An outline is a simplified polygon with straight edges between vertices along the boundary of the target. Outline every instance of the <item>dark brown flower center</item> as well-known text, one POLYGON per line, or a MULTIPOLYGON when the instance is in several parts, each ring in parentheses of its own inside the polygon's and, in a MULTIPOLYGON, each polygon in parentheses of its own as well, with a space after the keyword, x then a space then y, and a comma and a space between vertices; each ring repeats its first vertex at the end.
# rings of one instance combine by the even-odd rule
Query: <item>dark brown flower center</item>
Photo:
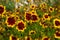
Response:
POLYGON ((48 18, 48 15, 45 15, 45 18, 48 18))
POLYGON ((4 11, 4 8, 2 7, 0 7, 0 13, 1 15, 4 11))
POLYGON ((56 20, 55 23, 56 26, 59 26, 60 24, 60 22, 56 20))
POLYGON ((34 8, 34 6, 31 7, 34 8))
POLYGON ((14 17, 9 17, 7 21, 9 25, 11 25, 15 24, 15 20, 14 17))
POLYGON ((34 34, 34 32, 31 32, 31 34, 34 34))
POLYGON ((36 12, 31 12, 34 14, 36 12))
POLYGON ((27 40, 30 40, 30 37, 27 37, 27 40))
POLYGON ((41 6, 44 7, 43 3, 41 6))
POLYGON ((58 32, 56 32, 56 36, 60 36, 60 33, 58 32))
POLYGON ((31 20, 31 14, 27 13, 26 14, 26 18, 27 20, 31 20))
POLYGON ((44 38, 44 40, 48 40, 48 38, 44 38))
POLYGON ((45 2, 43 5, 46 6, 45 2))
POLYGON ((48 14, 48 16, 51 16, 51 14, 48 14))
POLYGON ((36 15, 32 15, 32 18, 31 16, 32 20, 36 21, 37 20, 37 16, 36 15))
POLYGON ((24 25, 21 21, 18 25, 18 29, 23 30, 24 29, 24 25))
POLYGON ((50 8, 51 11, 54 9, 50 8))
POLYGON ((17 38, 13 36, 12 35, 12 40, 17 40, 17 38))

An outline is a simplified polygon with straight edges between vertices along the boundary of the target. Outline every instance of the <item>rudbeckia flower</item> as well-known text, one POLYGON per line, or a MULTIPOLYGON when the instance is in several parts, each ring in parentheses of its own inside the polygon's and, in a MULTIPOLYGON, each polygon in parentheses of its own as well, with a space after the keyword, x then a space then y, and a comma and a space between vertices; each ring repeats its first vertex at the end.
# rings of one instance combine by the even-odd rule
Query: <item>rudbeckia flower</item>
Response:
POLYGON ((45 19, 46 20, 50 20, 51 17, 46 13, 43 15, 44 20, 45 19))
POLYGON ((43 28, 47 28, 47 24, 45 22, 41 22, 39 23, 43 28))
POLYGON ((53 7, 49 7, 49 12, 52 12, 50 13, 54 12, 54 8, 53 7))
POLYGON ((36 14, 36 12, 37 11, 33 10, 29 12, 32 14, 36 14))
POLYGON ((36 5, 35 4, 31 4, 30 7, 31 9, 35 9, 36 7, 36 5))
POLYGON ((60 28, 60 20, 56 18, 56 19, 53 20, 54 26, 56 28, 60 28))
POLYGON ((17 25, 16 29, 19 31, 23 31, 22 32, 26 29, 26 23, 21 20, 21 21, 18 22, 17 25))
POLYGON ((55 35, 54 33, 55 38, 60 38, 60 31, 56 31, 55 35))
POLYGON ((32 29, 29 33, 29 35, 37 33, 33 30, 32 29))
POLYGON ((10 35, 9 40, 18 40, 20 39, 12 35, 10 35))
POLYGON ((39 21, 39 18, 37 14, 32 14, 31 18, 32 22, 36 22, 39 21))
POLYGON ((4 14, 6 11, 5 9, 6 7, 2 5, 0 5, 0 15, 4 14))
POLYGON ((31 40, 33 39, 29 36, 27 36, 26 35, 25 40, 31 40))
POLYGON ((17 16, 15 17, 16 21, 20 20, 19 17, 20 16, 17 16))
POLYGON ((41 39, 43 40, 49 40, 51 39, 46 36, 41 39))
POLYGON ((12 14, 12 16, 7 16, 6 23, 8 27, 14 27, 16 22, 15 18, 12 14))
POLYGON ((44 2, 40 4, 40 8, 43 9, 41 8, 46 8, 47 6, 48 5, 44 2))
POLYGON ((29 21, 27 22, 31 21, 31 13, 29 12, 25 12, 25 16, 24 16, 26 21, 29 21))

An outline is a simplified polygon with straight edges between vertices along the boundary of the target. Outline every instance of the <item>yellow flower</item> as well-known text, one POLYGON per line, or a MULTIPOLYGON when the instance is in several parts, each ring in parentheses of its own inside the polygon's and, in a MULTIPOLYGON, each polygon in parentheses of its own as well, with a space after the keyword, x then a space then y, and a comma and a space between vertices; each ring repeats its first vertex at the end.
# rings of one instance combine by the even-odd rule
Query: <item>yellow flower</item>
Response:
POLYGON ((30 7, 31 9, 35 9, 36 7, 36 5, 35 4, 31 4, 30 7))
POLYGON ((60 20, 56 18, 56 19, 53 20, 54 27, 56 28, 60 28, 60 20))
POLYGON ((15 20, 18 21, 20 20, 19 16, 15 16, 15 20))
POLYGON ((16 28, 18 31, 22 31, 23 32, 26 28, 26 22, 23 22, 23 20, 19 20, 21 21, 18 21, 16 28))
POLYGON ((9 16, 7 16, 6 19, 6 23, 8 27, 14 27, 16 22, 15 16, 13 15, 9 16))
POLYGON ((52 12, 50 13, 54 12, 54 8, 53 7, 49 7, 49 12, 52 12))
POLYGON ((39 23, 43 28, 47 28, 48 27, 46 23, 45 22, 41 22, 39 23))
POLYGON ((32 22, 38 22, 40 20, 37 14, 37 13, 33 14, 32 13, 31 18, 32 22))
POLYGON ((41 8, 46 8, 47 6, 48 5, 44 2, 40 4, 40 8, 43 9, 41 8))
POLYGON ((44 20, 45 19, 46 20, 50 20, 51 17, 46 13, 43 15, 44 20))
POLYGON ((32 29, 29 33, 29 35, 34 34, 35 34, 37 33, 33 30, 32 29))
POLYGON ((9 40, 18 40, 20 39, 12 35, 10 35, 9 40))
POLYGON ((35 10, 31 10, 30 13, 32 14, 36 14, 36 11, 35 10))
POLYGON ((25 12, 25 15, 24 16, 26 21, 31 23, 34 22, 38 22, 39 20, 39 18, 37 14, 34 10, 33 10, 29 12, 25 12))
POLYGON ((33 39, 29 36, 25 36, 25 40, 31 40, 33 39))
POLYGON ((46 36, 45 36, 41 39, 44 40, 49 40, 51 39, 46 36))
POLYGON ((29 12, 25 12, 25 16, 24 14, 25 19, 27 22, 31 21, 31 13, 29 12))
POLYGON ((3 17, 3 15, 6 11, 6 9, 5 11, 6 7, 2 5, 0 5, 0 15, 2 15, 3 17))
POLYGON ((55 35, 54 33, 55 38, 60 38, 60 31, 56 31, 55 35))

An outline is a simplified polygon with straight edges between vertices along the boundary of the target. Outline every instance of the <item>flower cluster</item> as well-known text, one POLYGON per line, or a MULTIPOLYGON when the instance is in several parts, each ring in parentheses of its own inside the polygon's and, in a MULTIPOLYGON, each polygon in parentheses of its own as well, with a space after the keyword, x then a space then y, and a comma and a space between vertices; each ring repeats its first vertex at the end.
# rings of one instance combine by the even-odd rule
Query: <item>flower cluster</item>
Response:
POLYGON ((57 40, 59 39, 60 40, 60 13, 59 15, 60 11, 60 2, 58 0, 54 1, 53 2, 52 4, 52 0, 43 0, 45 1, 41 0, 9 0, 11 1, 7 0, 5 1, 7 2, 1 1, 2 3, 0 5, 0 33, 1 33, 3 37, 4 37, 6 38, 0 40, 6 40, 4 39, 9 40, 55 40, 57 37, 57 40), (59 3, 56 3, 57 2, 59 3))

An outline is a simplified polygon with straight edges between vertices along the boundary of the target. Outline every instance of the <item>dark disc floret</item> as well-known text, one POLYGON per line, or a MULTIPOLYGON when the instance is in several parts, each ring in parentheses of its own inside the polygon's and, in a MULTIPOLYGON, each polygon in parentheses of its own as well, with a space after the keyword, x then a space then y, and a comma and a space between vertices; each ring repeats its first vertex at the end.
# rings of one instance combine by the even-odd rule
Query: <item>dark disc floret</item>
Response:
POLYGON ((60 22, 56 20, 55 23, 56 26, 59 26, 60 24, 60 22))
POLYGON ((14 17, 10 17, 7 19, 8 25, 12 25, 15 24, 15 20, 14 17))
POLYGON ((12 37, 11 39, 13 40, 17 40, 17 38, 13 36, 12 37))
POLYGON ((60 33, 58 32, 54 33, 57 34, 55 35, 60 37, 60 33))
POLYGON ((27 20, 31 20, 31 14, 27 13, 26 14, 26 18, 27 20))
POLYGON ((39 20, 38 19, 36 15, 32 15, 32 17, 31 17, 33 21, 39 20))
POLYGON ((48 38, 44 38, 44 40, 48 40, 48 38))
POLYGON ((4 7, 0 7, 0 13, 1 15, 4 11, 4 7))
POLYGON ((25 27, 23 22, 19 22, 21 23, 18 23, 18 28, 19 30, 23 30, 24 28, 25 27))

